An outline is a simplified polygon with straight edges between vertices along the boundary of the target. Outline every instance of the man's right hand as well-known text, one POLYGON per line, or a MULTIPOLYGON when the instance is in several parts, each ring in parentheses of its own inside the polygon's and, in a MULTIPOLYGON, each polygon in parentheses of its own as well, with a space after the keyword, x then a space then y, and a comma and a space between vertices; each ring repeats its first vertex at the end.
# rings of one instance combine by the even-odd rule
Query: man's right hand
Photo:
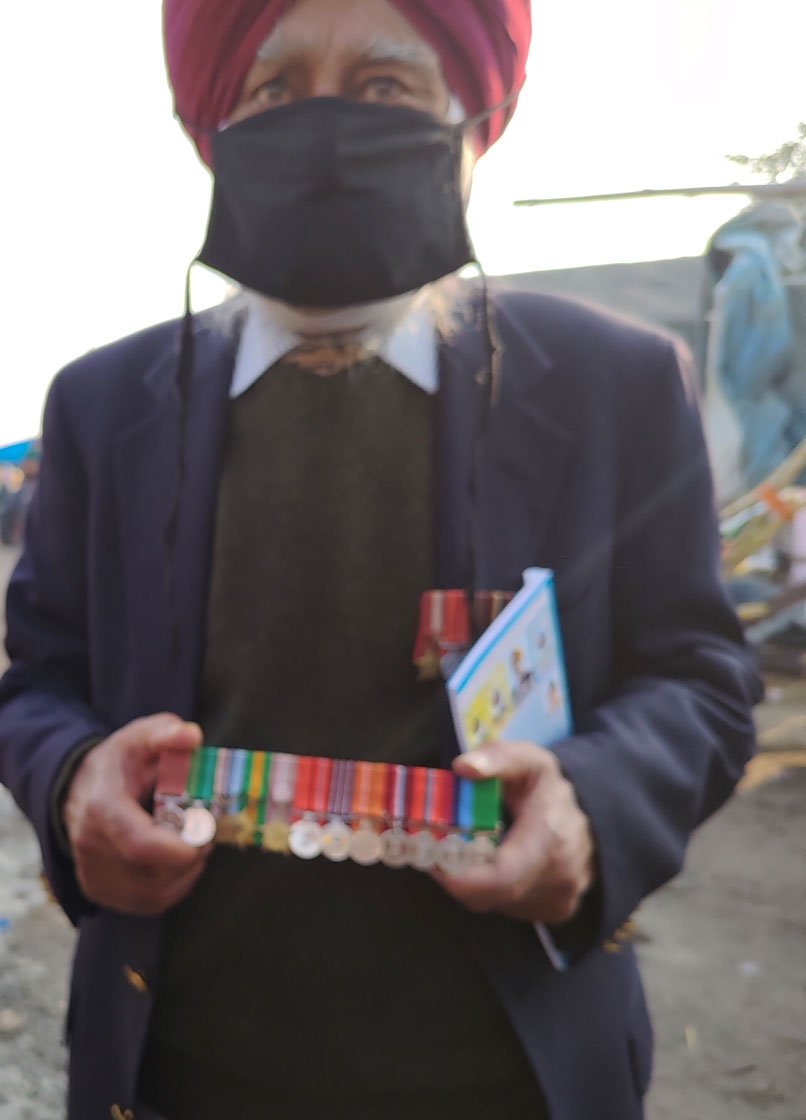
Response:
POLYGON ((171 832, 158 826, 142 805, 155 788, 159 755, 167 751, 192 751, 202 744, 202 731, 197 725, 184 722, 174 715, 162 714, 134 721, 93 748, 83 760, 71 781, 64 804, 63 816, 81 890, 89 900, 105 908, 140 917, 160 915, 181 901, 192 889, 204 869, 210 849, 192 849, 171 832))

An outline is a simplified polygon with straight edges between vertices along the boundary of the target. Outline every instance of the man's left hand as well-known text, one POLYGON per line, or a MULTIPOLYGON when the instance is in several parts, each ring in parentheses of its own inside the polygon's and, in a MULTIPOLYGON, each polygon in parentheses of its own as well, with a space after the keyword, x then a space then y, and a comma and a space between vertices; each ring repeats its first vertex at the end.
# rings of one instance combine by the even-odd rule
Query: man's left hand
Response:
POLYGON ((513 821, 491 865, 470 869, 460 876, 449 876, 437 870, 432 874, 448 893, 474 912, 499 912, 515 919, 558 926, 574 918, 582 898, 594 881, 595 865, 594 843, 588 818, 580 808, 572 785, 564 778, 554 753, 531 743, 509 742, 490 745, 455 759, 454 768, 458 776, 471 779, 500 778, 504 799, 513 821))

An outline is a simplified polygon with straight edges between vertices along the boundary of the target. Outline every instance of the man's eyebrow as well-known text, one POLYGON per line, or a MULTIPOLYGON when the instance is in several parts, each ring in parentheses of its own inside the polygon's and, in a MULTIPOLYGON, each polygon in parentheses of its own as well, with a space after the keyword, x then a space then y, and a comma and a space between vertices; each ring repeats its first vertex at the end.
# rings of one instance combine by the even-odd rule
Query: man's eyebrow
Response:
MULTIPOLYGON (((355 64, 399 64, 432 69, 439 66, 438 56, 426 43, 404 42, 387 36, 379 35, 365 44, 355 46, 355 64)), ((295 41, 280 29, 270 35, 257 52, 257 58, 262 62, 279 63, 298 58, 311 49, 317 49, 317 44, 300 40, 295 41)))
POLYGON ((437 56, 433 50, 427 45, 413 42, 403 42, 383 36, 378 36, 364 47, 356 51, 358 61, 371 64, 384 63, 395 63, 427 67, 432 67, 438 63, 437 56))

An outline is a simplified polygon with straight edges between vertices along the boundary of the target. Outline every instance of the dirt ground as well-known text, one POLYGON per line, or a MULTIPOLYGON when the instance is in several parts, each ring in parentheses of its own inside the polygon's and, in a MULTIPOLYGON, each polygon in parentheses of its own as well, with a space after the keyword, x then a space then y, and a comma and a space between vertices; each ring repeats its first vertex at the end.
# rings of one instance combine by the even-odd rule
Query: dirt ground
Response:
MULTIPOLYGON (((763 748, 746 781, 746 789, 694 837, 686 870, 676 881, 645 903, 638 915, 636 933, 657 1034, 656 1072, 649 1108, 649 1120, 806 1120, 806 745, 806 683, 770 682, 767 701, 758 712, 763 748)), ((57 909, 47 901, 38 879, 39 862, 30 830, 0 788, 0 1120, 50 1120, 63 1113, 63 1055, 60 1036, 73 933, 57 909)), ((0 548, 0 587, 10 568, 12 556, 0 548)))

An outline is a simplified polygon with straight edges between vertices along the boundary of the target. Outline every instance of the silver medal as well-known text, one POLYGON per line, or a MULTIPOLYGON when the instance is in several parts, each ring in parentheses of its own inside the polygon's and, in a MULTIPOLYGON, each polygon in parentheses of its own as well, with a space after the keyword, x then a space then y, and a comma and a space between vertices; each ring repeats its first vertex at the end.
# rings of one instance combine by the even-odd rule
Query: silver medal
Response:
POLYGON ((467 845, 461 836, 455 833, 451 833, 442 839, 437 845, 436 862, 440 870, 451 876, 460 876, 466 869, 468 865, 467 854, 467 845))
POLYGON ((433 869, 436 864, 436 840, 429 831, 422 830, 409 837, 407 846, 409 864, 418 870, 425 871, 433 869))
POLYGON ((382 855, 381 860, 387 866, 393 868, 404 867, 408 865, 408 834, 401 828, 395 827, 381 834, 382 855))
POLYGON ((494 862, 497 850, 496 846, 492 839, 488 836, 482 835, 476 835, 467 845, 467 865, 473 867, 489 865, 490 863, 494 862))
POLYGON ((185 811, 178 799, 172 798, 164 800, 157 804, 155 811, 155 819, 156 823, 177 833, 182 833, 185 817, 185 811))
POLYGON ((296 822, 291 826, 288 839, 288 845, 291 852, 300 859, 311 860, 322 854, 323 846, 323 837, 322 830, 315 820, 307 820, 303 819, 296 822))
POLYGON ((380 837, 375 831, 368 827, 362 827, 353 833, 349 853, 352 860, 361 866, 370 866, 380 862, 383 852, 383 848, 380 837))
POLYGON ((215 838, 217 827, 216 819, 210 811, 202 806, 193 806, 185 812, 181 835, 181 839, 190 846, 199 848, 204 847, 215 838))
POLYGON ((350 856, 350 847, 354 832, 341 820, 331 820, 321 831, 321 844, 322 852, 326 858, 334 862, 342 862, 350 856))

